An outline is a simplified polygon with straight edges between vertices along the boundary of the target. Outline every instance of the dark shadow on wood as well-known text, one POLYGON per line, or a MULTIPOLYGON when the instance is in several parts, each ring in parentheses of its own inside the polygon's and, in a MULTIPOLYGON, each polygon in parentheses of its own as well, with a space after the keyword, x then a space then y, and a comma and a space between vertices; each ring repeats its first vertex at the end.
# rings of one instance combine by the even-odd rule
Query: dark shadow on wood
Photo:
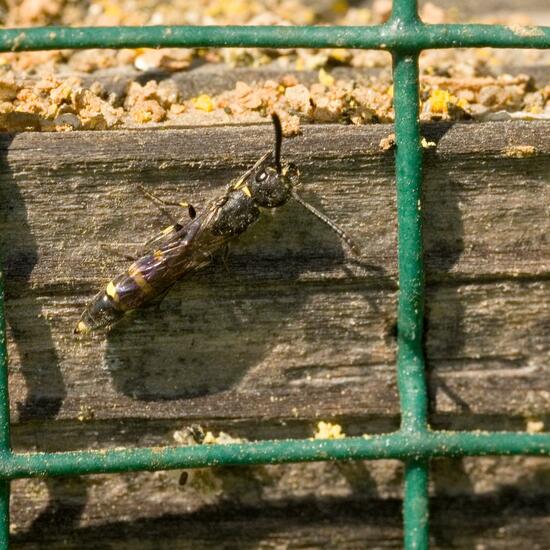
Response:
POLYGON ((265 503, 260 506, 239 505, 229 501, 203 507, 197 512, 177 514, 168 514, 155 518, 145 518, 132 522, 114 522, 95 527, 71 530, 61 523, 39 531, 35 530, 13 536, 12 545, 16 548, 23 548, 34 541, 40 540, 44 548, 53 547, 63 539, 68 548, 95 548, 99 540, 107 541, 111 544, 138 543, 143 548, 148 548, 153 541, 162 541, 174 548, 256 548, 255 544, 268 537, 304 529, 313 531, 324 528, 319 534, 310 533, 318 544, 328 535, 326 529, 331 527, 346 530, 367 527, 377 532, 381 529, 394 531, 396 539, 400 538, 401 502, 397 500, 373 501, 364 500, 358 501, 352 498, 320 498, 305 497, 301 498, 281 500, 274 503, 265 503))
MULTIPOLYGON (((462 496, 466 491, 472 494, 476 491, 470 477, 465 469, 463 457, 451 458, 433 459, 430 463, 430 480, 434 487, 435 499, 430 500, 433 504, 437 499, 448 500, 448 495, 455 492, 462 496)), ((452 533, 441 524, 444 515, 438 511, 434 513, 435 506, 431 504, 430 530, 432 536, 435 540, 437 545, 443 548, 454 548, 456 533, 452 533)), ((496 500, 500 499, 500 495, 496 495, 496 500)))
MULTIPOLYGON (((285 499, 256 506, 238 504, 229 501, 203 507, 196 512, 176 514, 172 513, 125 522, 119 521, 75 529, 63 522, 17 534, 12 537, 13 548, 45 548, 97 548, 98 540, 112 547, 137 545, 141 548, 158 548, 160 543, 174 548, 256 548, 261 541, 287 541, 298 540, 313 547, 324 547, 346 542, 354 548, 378 546, 384 541, 384 547, 401 547, 402 536, 401 517, 402 502, 398 499, 362 499, 354 497, 303 498, 285 499)), ((471 548, 480 543, 498 540, 501 529, 521 521, 536 524, 536 520, 547 517, 550 512, 550 500, 546 494, 527 498, 519 494, 511 487, 491 494, 480 496, 435 497, 431 500, 432 516, 430 522, 433 548, 471 548)), ((515 527, 516 536, 524 536, 526 542, 541 543, 540 534, 526 526, 522 529, 515 527)), ((505 543, 494 547, 502 548, 507 547, 505 543)))
POLYGON ((0 188, 1 220, 0 253, 6 284, 6 313, 7 323, 21 359, 22 373, 27 383, 27 397, 25 403, 16 403, 21 422, 37 419, 41 421, 54 418, 59 410, 66 393, 48 323, 42 314, 42 305, 36 300, 27 301, 24 315, 18 309, 15 299, 22 294, 33 295, 28 283, 30 275, 38 260, 36 241, 27 220, 27 212, 25 202, 20 189, 14 179, 6 157, 13 135, 3 134, 0 147, 0 170, 1 184, 0 188), (11 246, 15 239, 18 243, 17 247, 11 246), (37 341, 41 343, 41 347, 36 346, 37 341), (32 324, 27 321, 32 318, 32 324))
MULTIPOLYGON (((271 215, 267 214, 232 246, 227 273, 219 257, 210 266, 182 281, 171 290, 160 306, 137 311, 107 333, 106 362, 117 390, 136 399, 151 401, 185 399, 226 391, 236 385, 254 367, 259 364, 277 341, 278 334, 295 311, 299 311, 311 294, 294 285, 304 271, 325 271, 332 267, 345 264, 349 254, 333 231, 292 202, 271 215), (250 265, 263 265, 267 266, 261 271, 268 274, 272 265, 273 277, 261 282, 251 280, 247 272, 250 265), (173 345, 157 346, 153 334, 163 335, 164 343, 169 332, 173 334, 173 345), (300 252, 302 242, 309 255, 304 257, 300 252), (287 236, 290 231, 294 235, 290 242, 287 236), (284 274, 284 281, 279 280, 280 274, 284 274), (273 329, 266 334, 266 326, 273 329)), ((315 338, 315 327, 305 327, 302 338, 315 338)), ((381 279, 386 280, 383 268, 376 268, 375 275, 381 279)))
MULTIPOLYGON (((27 211, 23 195, 12 175, 7 155, 13 135, 0 133, 0 254, 6 289, 6 316, 7 324, 21 360, 21 371, 26 383, 27 395, 25 401, 16 403, 19 423, 32 422, 36 427, 55 418, 66 395, 66 391, 48 321, 43 314, 42 304, 36 299, 32 299, 33 291, 29 284, 29 278, 38 260, 36 241, 27 220, 27 211), (25 301, 25 312, 17 307, 17 298, 23 294, 32 298, 25 301), (18 243, 17 247, 11 246, 15 239, 18 243)), ((62 523, 72 528, 76 526, 85 505, 87 490, 84 480, 78 479, 73 481, 78 504, 66 506, 58 491, 59 481, 48 478, 49 504, 33 523, 33 530, 45 524, 62 523)))
POLYGON ((464 250, 464 227, 459 206, 461 190, 460 182, 449 177, 445 179, 445 159, 437 158, 437 145, 454 124, 424 124, 422 128, 422 133, 428 141, 435 142, 436 148, 426 151, 424 166, 423 211, 424 237, 427 293, 425 307, 425 343, 427 374, 429 381, 430 409, 435 410, 437 390, 441 391, 455 403, 462 413, 468 412, 471 408, 462 398, 450 389, 431 367, 431 341, 444 341, 447 347, 444 353, 448 357, 460 356, 465 344, 463 325, 464 311, 459 294, 448 291, 448 287, 444 288, 446 306, 444 312, 431 306, 438 301, 438 287, 430 283, 430 273, 448 274, 459 260, 464 250))

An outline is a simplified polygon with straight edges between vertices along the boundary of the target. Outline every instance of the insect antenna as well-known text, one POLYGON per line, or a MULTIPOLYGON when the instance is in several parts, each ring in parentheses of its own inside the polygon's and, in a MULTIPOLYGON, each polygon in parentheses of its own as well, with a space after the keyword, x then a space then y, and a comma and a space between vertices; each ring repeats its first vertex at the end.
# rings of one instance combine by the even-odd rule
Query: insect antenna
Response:
POLYGON ((279 117, 276 113, 272 113, 272 119, 274 124, 275 132, 275 141, 274 154, 276 169, 278 174, 280 174, 282 170, 281 165, 281 148, 283 135, 282 130, 281 122, 279 117))
POLYGON ((360 255, 360 249, 352 239, 338 226, 330 219, 310 204, 305 201, 293 190, 291 192, 293 198, 303 207, 324 223, 338 235, 347 245, 355 255, 360 255))

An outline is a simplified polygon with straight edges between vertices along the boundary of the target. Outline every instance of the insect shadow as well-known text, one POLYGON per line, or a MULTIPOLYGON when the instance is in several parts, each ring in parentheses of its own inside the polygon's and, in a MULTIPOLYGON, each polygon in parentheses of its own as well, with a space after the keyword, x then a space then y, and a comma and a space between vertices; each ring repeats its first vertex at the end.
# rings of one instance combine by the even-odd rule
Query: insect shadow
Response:
MULTIPOLYGON (((114 326, 108 334, 105 360, 117 390, 134 398, 150 401, 186 399, 227 391, 238 382, 242 391, 249 380, 252 387, 256 369, 267 376, 278 376, 269 367, 272 348, 292 343, 292 330, 302 328, 307 321, 301 310, 315 295, 315 288, 298 280, 306 274, 325 273, 338 268, 345 269, 351 254, 335 234, 296 203, 291 203, 266 215, 233 245, 227 263, 218 257, 211 266, 200 271, 175 286, 159 306, 137 311, 129 318, 114 326)), ((315 339, 315 330, 307 328, 298 336, 315 339)), ((273 380, 264 380, 263 386, 277 382, 273 380)))

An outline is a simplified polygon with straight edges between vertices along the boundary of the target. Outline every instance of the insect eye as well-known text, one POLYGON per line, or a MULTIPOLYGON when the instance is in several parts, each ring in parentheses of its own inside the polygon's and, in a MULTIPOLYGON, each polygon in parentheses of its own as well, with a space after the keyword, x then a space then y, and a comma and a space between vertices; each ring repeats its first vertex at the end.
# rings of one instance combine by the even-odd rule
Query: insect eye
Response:
POLYGON ((256 181, 260 182, 265 180, 267 178, 267 174, 265 171, 261 171, 256 177, 256 181))

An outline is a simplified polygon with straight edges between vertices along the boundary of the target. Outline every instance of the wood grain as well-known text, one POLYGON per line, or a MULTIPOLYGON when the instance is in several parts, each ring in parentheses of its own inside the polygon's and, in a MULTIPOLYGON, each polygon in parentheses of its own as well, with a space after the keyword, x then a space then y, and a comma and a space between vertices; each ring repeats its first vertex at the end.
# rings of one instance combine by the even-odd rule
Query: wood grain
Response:
MULTIPOLYGON (((99 541, 115 548, 291 548, 298 547, 363 548, 367 545, 377 547, 402 548, 400 485, 401 465, 391 460, 373 463, 327 463, 192 471, 184 486, 179 484, 180 472, 159 472, 45 481, 41 480, 18 481, 14 483, 13 510, 18 523, 12 526, 14 548, 97 548, 99 541)), ((471 548, 481 544, 491 548, 513 548, 526 543, 544 549, 549 525, 548 497, 539 484, 548 471, 539 457, 538 463, 486 458, 435 463, 431 504, 431 535, 433 548, 471 548)))
MULTIPOLYGON (((276 418, 351 415, 394 415, 399 412, 395 384, 396 226, 392 155, 379 150, 379 140, 391 132, 391 127, 305 127, 303 136, 285 142, 284 155, 301 166, 304 195, 342 225, 360 243, 364 254, 356 260, 329 230, 293 204, 267 216, 233 248, 228 274, 219 262, 178 286, 157 310, 144 311, 106 335, 76 341, 70 332, 87 299, 128 262, 104 248, 105 244, 129 253, 164 224, 159 212, 135 189, 139 182, 166 198, 188 197, 200 207, 263 152, 272 138, 269 125, 160 131, 56 134, 23 134, 1 138, 3 211, 0 226, 7 276, 11 387, 14 418, 77 418, 82 405, 93 410, 96 418, 137 417, 200 419, 217 418, 276 418)), ((469 411, 476 414, 542 414, 549 409, 546 373, 549 344, 549 220, 548 213, 549 123, 513 123, 425 127, 424 133, 439 145, 427 154, 424 210, 427 275, 427 347, 436 412, 469 411), (535 156, 511 159, 505 152, 517 144, 535 146, 535 156)))

